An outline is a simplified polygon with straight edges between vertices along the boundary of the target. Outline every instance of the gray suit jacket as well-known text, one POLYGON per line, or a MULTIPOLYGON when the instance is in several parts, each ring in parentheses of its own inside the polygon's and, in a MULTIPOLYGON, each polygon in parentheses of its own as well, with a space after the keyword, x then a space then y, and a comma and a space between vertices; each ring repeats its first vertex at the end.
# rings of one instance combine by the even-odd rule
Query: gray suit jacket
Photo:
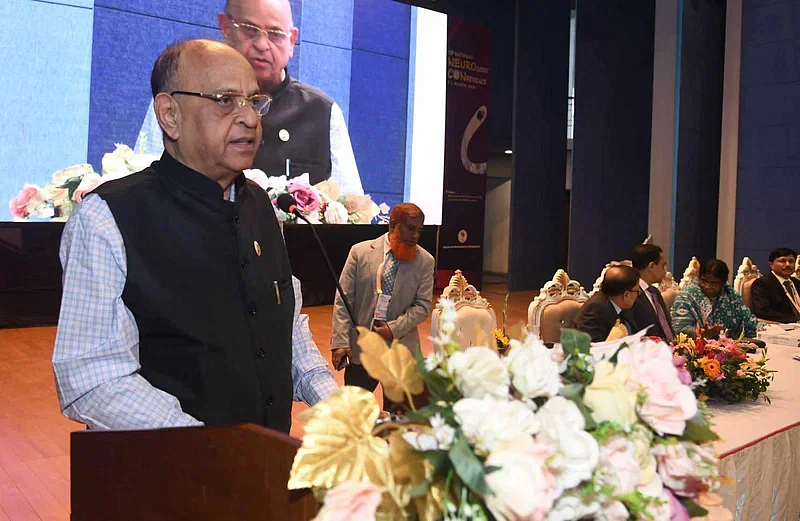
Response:
MULTIPOLYGON (((419 350, 420 342, 417 326, 426 320, 429 315, 432 301, 434 281, 434 257, 417 245, 417 254, 413 262, 400 262, 388 311, 388 325, 395 339, 413 350, 419 350)), ((377 300, 377 279, 379 267, 384 258, 385 234, 377 239, 358 243, 352 247, 340 278, 340 284, 350 303, 359 326, 371 329, 377 300)), ((352 327, 344 304, 337 292, 334 304, 332 327, 331 349, 350 347, 352 363, 360 364, 360 349, 357 343, 358 334, 352 327)))

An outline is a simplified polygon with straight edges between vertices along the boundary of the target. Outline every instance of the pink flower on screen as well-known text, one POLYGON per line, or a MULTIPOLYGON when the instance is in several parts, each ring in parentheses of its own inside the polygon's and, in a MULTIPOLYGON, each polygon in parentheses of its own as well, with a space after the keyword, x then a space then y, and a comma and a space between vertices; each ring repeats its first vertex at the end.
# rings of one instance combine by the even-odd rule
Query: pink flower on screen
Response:
POLYGON ((41 194, 40 189, 34 185, 29 184, 25 184, 23 188, 9 203, 10 212, 14 218, 24 218, 30 213, 29 208, 33 203, 34 205, 43 201, 41 194))
POLYGON ((291 183, 288 188, 288 193, 292 195, 295 199, 299 210, 304 213, 309 213, 317 210, 320 208, 321 202, 320 198, 314 189, 307 185, 299 183, 291 183))

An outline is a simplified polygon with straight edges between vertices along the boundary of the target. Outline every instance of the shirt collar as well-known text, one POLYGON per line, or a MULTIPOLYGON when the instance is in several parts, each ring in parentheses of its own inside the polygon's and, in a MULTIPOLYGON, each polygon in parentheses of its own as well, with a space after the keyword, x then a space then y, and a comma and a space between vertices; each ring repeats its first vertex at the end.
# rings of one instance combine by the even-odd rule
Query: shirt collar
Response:
POLYGON ((784 284, 788 279, 782 277, 778 275, 773 271, 770 272, 777 278, 781 285, 785 285, 784 284))
POLYGON ((622 311, 622 310, 613 300, 609 299, 609 303, 610 301, 617 314, 619 315, 622 311))
POLYGON ((651 286, 642 279, 640 277, 639 282, 639 284, 640 288, 644 291, 648 291, 651 286))
POLYGON ((388 233, 387 233, 383 235, 383 239, 384 239, 382 243, 383 245, 383 255, 386 256, 391 249, 391 244, 388 238, 388 233))
MULTIPOLYGON (((183 164, 171 156, 168 152, 164 151, 159 161, 154 164, 155 169, 162 178, 174 183, 183 189, 203 199, 211 202, 224 201, 223 196, 224 192, 220 184, 201 173, 183 164)), ((244 175, 240 174, 234 181, 234 190, 236 190, 235 200, 239 200, 245 197, 247 191, 242 189, 246 183, 244 175)))

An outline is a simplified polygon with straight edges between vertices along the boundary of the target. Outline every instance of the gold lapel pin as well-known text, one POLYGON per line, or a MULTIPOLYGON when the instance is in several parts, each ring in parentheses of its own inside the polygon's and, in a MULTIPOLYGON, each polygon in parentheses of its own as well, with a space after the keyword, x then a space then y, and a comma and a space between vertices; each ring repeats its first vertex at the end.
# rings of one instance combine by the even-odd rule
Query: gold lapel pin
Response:
POLYGON ((262 251, 261 250, 260 243, 259 245, 258 241, 254 241, 253 243, 255 251, 257 255, 257 256, 261 256, 262 251))

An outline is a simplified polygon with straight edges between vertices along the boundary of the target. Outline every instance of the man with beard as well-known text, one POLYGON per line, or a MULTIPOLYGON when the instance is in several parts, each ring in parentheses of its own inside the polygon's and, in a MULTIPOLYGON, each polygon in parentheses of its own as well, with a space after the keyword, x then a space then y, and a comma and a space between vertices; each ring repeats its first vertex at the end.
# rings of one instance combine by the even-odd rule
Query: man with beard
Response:
MULTIPOLYGON (((256 155, 252 168, 263 170, 269 176, 285 175, 287 160, 290 168, 289 178, 308 173, 311 185, 330 179, 335 180, 342 193, 364 194, 342 108, 321 90, 289 77, 287 65, 293 55, 299 32, 294 23, 289 0, 226 0, 224 13, 219 13, 217 21, 225 42, 243 55, 255 70, 260 92, 272 96, 271 108, 262 117, 263 139, 256 155)), ((150 154, 159 155, 163 149, 161 142, 161 132, 151 105, 136 143, 136 150, 144 149, 150 154)))
MULTIPOLYGON (((340 284, 353 310, 357 324, 375 331, 389 344, 395 339, 413 350, 419 350, 420 342, 417 326, 427 318, 431 307, 434 279, 434 257, 417 244, 423 227, 424 215, 420 208, 411 203, 401 203, 394 207, 390 215, 389 232, 374 240, 365 241, 352 246, 340 279, 340 284)), ((361 364, 357 330, 353 328, 343 301, 337 293, 334 305, 331 346, 333 366, 338 367, 343 356, 348 355, 352 360, 345 373, 345 384, 358 386, 374 392, 378 382, 369 376, 361 364)))

